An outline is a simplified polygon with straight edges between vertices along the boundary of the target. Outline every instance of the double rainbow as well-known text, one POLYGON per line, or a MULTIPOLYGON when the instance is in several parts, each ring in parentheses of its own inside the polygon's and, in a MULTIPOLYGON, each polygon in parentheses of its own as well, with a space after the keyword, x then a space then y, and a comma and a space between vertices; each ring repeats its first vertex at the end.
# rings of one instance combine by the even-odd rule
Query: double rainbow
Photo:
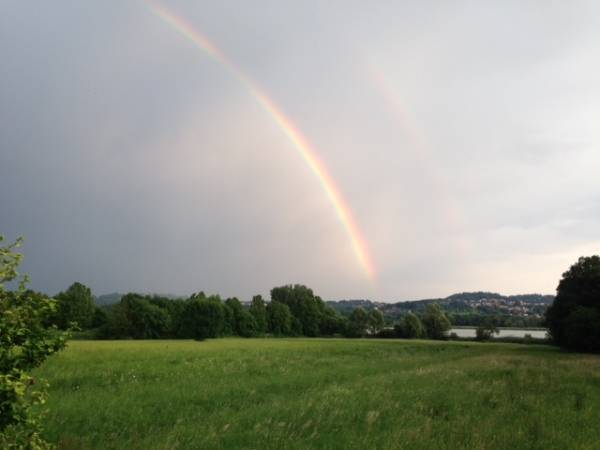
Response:
POLYGON ((317 178, 335 210, 336 214, 347 233, 357 260, 367 276, 372 279, 375 275, 375 268, 369 254, 367 245, 353 217, 349 207, 340 193, 332 177, 318 156, 316 150, 291 121, 266 93, 262 90, 241 70, 214 44, 191 25, 182 18, 164 7, 148 1, 146 3, 154 15, 173 28, 238 78, 259 104, 275 122, 284 133, 317 178))

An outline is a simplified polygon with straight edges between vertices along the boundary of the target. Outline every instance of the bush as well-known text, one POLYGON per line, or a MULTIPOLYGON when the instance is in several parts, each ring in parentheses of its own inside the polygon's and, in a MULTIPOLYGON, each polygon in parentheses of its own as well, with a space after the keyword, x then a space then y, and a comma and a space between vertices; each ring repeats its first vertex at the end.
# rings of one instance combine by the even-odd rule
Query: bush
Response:
POLYGON ((476 340, 483 341, 490 340, 494 334, 499 334, 499 329, 491 320, 487 320, 485 323, 477 327, 476 332, 476 340))
MULTIPOLYGON (((20 238, 15 244, 0 247, 0 435, 0 448, 42 449, 52 447, 40 437, 41 429, 40 416, 32 413, 32 406, 45 403, 47 384, 42 380, 35 380, 28 372, 41 365, 45 359, 65 346, 66 335, 47 325, 52 319, 57 309, 56 302, 41 294, 25 289, 27 278, 21 277, 17 291, 6 290, 4 284, 18 278, 17 268, 23 256, 14 250, 21 244, 20 238)), ((0 235, 0 243, 4 240, 0 235)))

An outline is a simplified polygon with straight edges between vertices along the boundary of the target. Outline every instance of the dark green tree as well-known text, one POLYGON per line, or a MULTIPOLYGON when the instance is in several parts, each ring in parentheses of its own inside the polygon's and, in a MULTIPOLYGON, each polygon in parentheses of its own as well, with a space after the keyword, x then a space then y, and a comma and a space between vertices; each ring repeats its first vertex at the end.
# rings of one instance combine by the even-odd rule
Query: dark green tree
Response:
POLYGON ((600 352, 600 256, 595 255, 590 257, 582 257, 563 274, 557 289, 557 295, 552 305, 546 310, 545 321, 552 339, 557 345, 567 349, 596 353, 600 352))
POLYGON ((105 308, 103 308, 95 306, 94 314, 91 325, 92 328, 99 328, 105 325, 108 321, 108 315, 105 308))
POLYGON ((335 310, 329 306, 325 306, 322 315, 320 323, 320 334, 322 335, 329 336, 339 334, 344 334, 346 327, 346 322, 344 318, 337 314, 335 310))
POLYGON ((318 336, 320 329, 320 323, 325 305, 319 297, 314 295, 313 291, 306 286, 297 284, 297 285, 289 285, 273 288, 271 291, 271 300, 286 304, 289 308, 292 314, 300 324, 293 327, 296 334, 311 336, 318 336))
POLYGON ((256 332, 259 334, 263 334, 267 332, 267 314, 266 303, 260 295, 257 295, 253 297, 251 305, 249 311, 255 319, 256 325, 256 332))
POLYGON ((234 328, 236 322, 233 309, 226 303, 223 303, 224 313, 224 325, 222 334, 225 336, 230 336, 235 335, 234 328))
POLYGON ((185 305, 185 300, 179 298, 175 299, 153 295, 155 296, 147 297, 149 302, 163 310, 169 316, 169 326, 162 337, 169 338, 174 338, 179 337, 179 328, 185 305))
POLYGON ((425 330, 420 318, 411 312, 410 312, 405 316, 404 316, 399 325, 395 328, 399 337, 410 339, 416 339, 421 338, 425 336, 425 330))
POLYGON ((369 312, 368 325, 368 329, 370 334, 376 334, 381 331, 384 327, 384 316, 382 312, 378 309, 373 309, 369 312))
POLYGON ((267 306, 268 331, 276 336, 286 336, 291 334, 292 328, 292 315, 288 306, 287 305, 277 301, 271 301, 267 306))
POLYGON ((238 325, 238 332, 239 336, 246 337, 254 337, 258 335, 257 327, 257 323, 255 318, 247 309, 242 309, 239 313, 237 321, 238 325))
POLYGON ((600 353, 600 313, 597 308, 577 306, 568 315, 564 322, 564 326, 567 330, 565 336, 563 347, 569 349, 578 351, 600 353))
POLYGON ((169 331, 171 327, 170 316, 166 310, 150 302, 149 299, 141 295, 131 293, 122 297, 120 304, 118 304, 120 324, 125 337, 130 337, 136 339, 154 339, 168 336, 169 331))
POLYGON ((118 339, 131 337, 129 334, 130 324, 125 313, 125 309, 121 307, 120 303, 105 307, 106 316, 107 320, 105 324, 100 327, 97 336, 100 339, 118 339))
POLYGON ((86 286, 78 282, 74 282, 66 291, 60 293, 55 296, 58 306, 56 317, 56 323, 58 327, 64 330, 68 328, 74 323, 81 328, 90 328, 94 319, 95 311, 95 307, 91 290, 86 286))
POLYGON ((17 251, 23 240, 19 238, 14 244, 3 245, 4 238, 0 235, 0 448, 13 449, 44 449, 52 447, 41 438, 42 429, 39 414, 34 412, 32 406, 43 404, 46 399, 47 383, 43 380, 35 380, 30 373, 33 369, 41 365, 49 356, 63 348, 67 336, 46 325, 56 313, 56 302, 43 295, 26 289, 27 276, 19 277, 17 271, 23 255, 17 251), (18 287, 14 290, 8 290, 4 284, 17 281, 18 287))
POLYGON ((206 298, 203 296, 192 296, 186 303, 182 316, 181 333, 184 337, 200 340, 219 337, 222 333, 225 327, 225 311, 223 303, 217 298, 206 298))
POLYGON ((242 336, 243 330, 242 332, 244 317, 244 309, 239 299, 233 297, 229 298, 225 301, 225 305, 230 309, 231 313, 230 319, 231 321, 230 325, 234 335, 242 336))
POLYGON ((438 304, 434 303, 427 305, 425 313, 422 319, 422 322, 427 335, 430 339, 437 339, 439 340, 446 339, 448 330, 449 331, 451 327, 450 322, 438 304))
POLYGON ((369 324, 369 315, 363 307, 353 309, 349 317, 347 330, 345 335, 348 337, 362 337, 366 335, 369 324))

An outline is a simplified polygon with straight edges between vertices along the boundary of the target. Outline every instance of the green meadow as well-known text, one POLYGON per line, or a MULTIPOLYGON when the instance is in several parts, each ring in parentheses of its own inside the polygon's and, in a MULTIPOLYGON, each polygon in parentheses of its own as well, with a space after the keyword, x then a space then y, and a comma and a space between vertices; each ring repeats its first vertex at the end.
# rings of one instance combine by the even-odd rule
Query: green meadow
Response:
POLYGON ((269 339, 222 339, 202 341, 72 341, 66 350, 48 360, 35 375, 51 382, 44 436, 63 449, 205 449, 218 448, 273 449, 552 449, 598 449, 600 438, 600 357, 565 353, 550 346, 399 340, 269 339))

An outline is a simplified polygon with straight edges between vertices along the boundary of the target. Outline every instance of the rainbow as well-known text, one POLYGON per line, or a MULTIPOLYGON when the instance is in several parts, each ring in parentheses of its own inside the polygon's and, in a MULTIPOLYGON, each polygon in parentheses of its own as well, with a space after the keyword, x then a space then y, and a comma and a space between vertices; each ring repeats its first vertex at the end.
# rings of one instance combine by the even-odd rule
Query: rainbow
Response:
POLYGON ((371 62, 366 65, 368 73, 375 87, 385 101, 386 105, 396 118, 399 126, 406 134, 413 148, 413 155, 427 171, 425 175, 432 182, 445 214, 448 226, 455 231, 464 231, 466 227, 464 216, 455 199, 450 195, 450 191, 447 186, 449 182, 439 168, 427 144, 425 134, 408 108, 391 78, 375 64, 371 62))
POLYGON ((319 181, 323 190, 333 206, 337 216, 346 231, 358 262, 369 279, 373 279, 376 271, 373 263, 369 255, 368 247, 354 219, 349 207, 343 198, 332 177, 323 163, 319 158, 315 149, 285 114, 266 93, 229 59, 220 49, 185 20, 164 7, 147 0, 146 4, 154 15, 173 28, 235 76, 247 89, 259 104, 274 121, 283 132, 319 181))

